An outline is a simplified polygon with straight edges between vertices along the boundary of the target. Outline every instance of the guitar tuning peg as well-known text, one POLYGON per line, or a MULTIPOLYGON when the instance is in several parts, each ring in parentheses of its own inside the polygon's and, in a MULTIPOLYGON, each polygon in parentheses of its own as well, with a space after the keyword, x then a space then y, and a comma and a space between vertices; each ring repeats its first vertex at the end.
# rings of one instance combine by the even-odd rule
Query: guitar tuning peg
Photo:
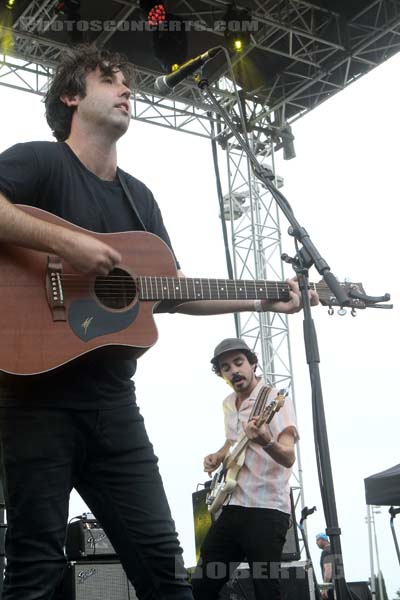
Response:
POLYGON ((347 310, 346 309, 342 307, 343 308, 338 309, 337 313, 339 314, 337 315, 343 316, 347 314, 347 310))
POLYGON ((328 310, 328 315, 331 316, 334 314, 334 310, 331 305, 328 310))

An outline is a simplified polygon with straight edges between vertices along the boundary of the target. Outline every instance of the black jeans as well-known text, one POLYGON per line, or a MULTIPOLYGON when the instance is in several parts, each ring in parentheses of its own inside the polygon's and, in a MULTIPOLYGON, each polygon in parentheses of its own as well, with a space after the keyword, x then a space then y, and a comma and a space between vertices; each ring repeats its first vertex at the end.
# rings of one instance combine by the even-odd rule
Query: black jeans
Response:
POLYGON ((100 522, 114 547, 128 576, 141 600, 193 600, 182 561, 182 553, 170 512, 152 446, 149 442, 142 418, 135 404, 127 406, 108 410, 78 411, 63 409, 40 409, 0 408, 0 436, 3 453, 3 470, 8 526, 6 542, 7 567, 4 584, 3 600, 50 600, 67 564, 64 552, 70 493, 74 486, 100 522))
POLYGON ((218 598, 219 591, 228 580, 239 563, 245 560, 249 563, 250 571, 254 586, 256 600, 280 600, 279 574, 282 549, 284 544, 289 523, 289 515, 276 510, 260 508, 247 508, 233 505, 224 507, 220 516, 210 529, 202 545, 200 560, 192 579, 193 593, 195 600, 214 600, 218 598))

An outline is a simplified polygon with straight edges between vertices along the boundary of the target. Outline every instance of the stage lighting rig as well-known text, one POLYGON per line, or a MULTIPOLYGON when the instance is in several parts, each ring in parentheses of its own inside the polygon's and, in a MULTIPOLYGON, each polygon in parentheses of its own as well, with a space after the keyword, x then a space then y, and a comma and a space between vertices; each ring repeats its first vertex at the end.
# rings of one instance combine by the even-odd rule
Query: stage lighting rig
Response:
POLYGON ((6 9, 11 10, 13 9, 16 3, 16 0, 7 0, 5 5, 6 9))
POLYGON ((227 41, 228 48, 233 52, 237 53, 240 52, 250 44, 250 36, 252 17, 250 10, 245 8, 239 7, 232 3, 229 7, 224 17, 225 27, 224 35, 227 41))

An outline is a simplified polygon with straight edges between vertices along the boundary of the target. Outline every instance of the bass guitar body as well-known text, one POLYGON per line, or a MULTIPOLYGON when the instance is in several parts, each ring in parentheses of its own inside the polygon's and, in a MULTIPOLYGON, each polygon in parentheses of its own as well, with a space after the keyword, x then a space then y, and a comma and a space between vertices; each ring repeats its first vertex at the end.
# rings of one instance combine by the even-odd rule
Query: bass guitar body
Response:
POLYGON ((214 475, 206 502, 207 502, 209 513, 216 514, 223 505, 227 498, 231 495, 237 484, 237 480, 240 470, 244 464, 245 454, 243 451, 228 469, 223 464, 214 475))

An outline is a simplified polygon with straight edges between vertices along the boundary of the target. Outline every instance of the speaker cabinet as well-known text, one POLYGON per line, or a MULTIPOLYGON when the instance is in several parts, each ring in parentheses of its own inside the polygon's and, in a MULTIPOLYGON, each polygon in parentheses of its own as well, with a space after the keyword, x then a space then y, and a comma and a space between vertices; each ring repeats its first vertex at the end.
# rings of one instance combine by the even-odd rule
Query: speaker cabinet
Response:
MULTIPOLYGON (((281 600, 315 600, 315 595, 312 580, 312 568, 305 569, 305 562, 297 561, 291 566, 281 563, 280 575, 281 600)), ((220 594, 220 600, 255 600, 254 588, 248 568, 238 568, 233 575, 231 579, 223 588, 220 594)))
POLYGON ((200 555, 200 548, 213 521, 212 515, 208 510, 208 506, 206 503, 206 498, 209 491, 209 486, 207 481, 205 487, 193 493, 192 494, 192 501, 194 524, 195 545, 196 555, 196 562, 198 562, 200 555))
POLYGON ((134 588, 128 580, 119 562, 104 562, 97 560, 95 561, 89 561, 73 562, 69 563, 57 596, 57 600, 137 600, 137 596, 135 592, 134 588))
POLYGON ((286 540, 282 552, 281 560, 284 562, 298 561, 301 555, 298 537, 294 501, 292 488, 290 491, 290 501, 291 509, 290 522, 288 530, 286 536, 286 540))

